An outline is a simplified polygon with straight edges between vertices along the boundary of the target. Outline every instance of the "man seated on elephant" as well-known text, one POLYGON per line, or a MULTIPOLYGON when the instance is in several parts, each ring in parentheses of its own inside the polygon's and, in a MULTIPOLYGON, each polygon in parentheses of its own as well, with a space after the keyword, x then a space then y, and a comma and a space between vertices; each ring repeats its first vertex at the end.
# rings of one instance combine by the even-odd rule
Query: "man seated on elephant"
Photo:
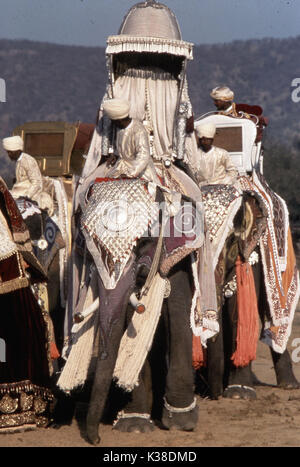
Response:
POLYGON ((220 86, 215 88, 211 91, 210 96, 213 99, 215 107, 217 108, 218 113, 229 116, 234 117, 238 117, 239 115, 236 109, 236 104, 233 102, 234 98, 234 93, 229 87, 225 86, 220 86))
POLYGON ((11 193, 15 199, 24 197, 36 202, 40 209, 46 209, 51 216, 53 212, 53 202, 51 197, 45 190, 44 184, 46 182, 40 171, 37 161, 31 156, 23 152, 24 146, 23 139, 19 136, 15 136, 11 137, 3 138, 3 146, 7 153, 9 158, 16 163, 16 181, 12 188, 11 193))
POLYGON ((106 164, 109 169, 105 176, 112 178, 127 177, 130 178, 141 177, 149 181, 160 184, 150 153, 149 139, 147 131, 142 122, 136 119, 132 119, 129 115, 130 105, 128 101, 121 99, 111 99, 104 102, 103 109, 107 116, 114 122, 117 129, 116 144, 117 154, 112 154, 108 159, 106 164))
POLYGON ((256 141, 257 143, 262 140, 264 128, 268 125, 268 118, 263 116, 263 110, 260 106, 256 105, 251 105, 239 103, 234 103, 234 93, 229 87, 225 86, 220 86, 215 88, 211 91, 210 96, 213 100, 215 107, 217 108, 218 114, 228 116, 234 118, 244 118, 252 120, 255 124, 257 128, 257 134, 256 141))
POLYGON ((202 124, 196 126, 196 132, 198 139, 198 150, 195 174, 197 180, 200 186, 211 184, 233 184, 236 180, 238 176, 238 171, 237 169, 231 160, 229 153, 224 149, 213 146, 213 142, 216 131, 216 128, 214 124, 210 124, 200 125, 202 124))

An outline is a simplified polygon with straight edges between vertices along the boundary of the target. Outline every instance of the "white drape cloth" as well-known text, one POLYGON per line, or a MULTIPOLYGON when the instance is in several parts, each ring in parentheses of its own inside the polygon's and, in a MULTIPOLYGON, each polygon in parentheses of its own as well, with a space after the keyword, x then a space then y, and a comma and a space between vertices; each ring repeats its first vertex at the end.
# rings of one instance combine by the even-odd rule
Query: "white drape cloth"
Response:
MULTIPOLYGON (((159 79, 154 79, 157 77, 153 73, 145 71, 140 73, 140 76, 130 76, 131 72, 129 69, 125 75, 118 77, 114 85, 114 97, 126 99, 130 102, 130 117, 142 120, 148 120, 148 116, 145 110, 148 107, 151 117, 154 137, 154 156, 160 157, 164 154, 171 154, 172 150, 173 127, 178 93, 178 81, 168 73, 158 73, 159 79)), ((131 74, 134 75, 134 70, 131 74)))

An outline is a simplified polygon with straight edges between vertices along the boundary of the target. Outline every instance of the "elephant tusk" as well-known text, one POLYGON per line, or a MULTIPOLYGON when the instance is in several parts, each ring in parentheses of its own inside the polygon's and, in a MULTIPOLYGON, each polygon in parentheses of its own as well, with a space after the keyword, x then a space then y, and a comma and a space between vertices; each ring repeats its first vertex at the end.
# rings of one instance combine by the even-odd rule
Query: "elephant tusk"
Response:
POLYGON ((136 312, 140 314, 145 312, 146 309, 144 305, 140 302, 139 301, 136 296, 135 293, 132 293, 129 299, 129 300, 131 304, 134 308, 136 312))
POLYGON ((96 299, 95 299, 93 303, 88 307, 81 312, 75 314, 73 319, 75 324, 72 329, 72 332, 76 332, 77 330, 77 326, 75 325, 81 323, 84 319, 96 310, 99 306, 100 302, 99 297, 96 299))

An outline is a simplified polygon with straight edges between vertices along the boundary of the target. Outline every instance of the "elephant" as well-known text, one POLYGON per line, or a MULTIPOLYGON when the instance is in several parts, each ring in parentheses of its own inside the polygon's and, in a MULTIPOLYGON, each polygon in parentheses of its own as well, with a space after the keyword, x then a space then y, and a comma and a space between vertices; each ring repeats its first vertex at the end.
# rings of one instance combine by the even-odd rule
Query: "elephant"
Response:
MULTIPOLYGON (((187 431, 193 430, 197 422, 197 408, 194 402, 194 377, 192 367, 192 331, 189 325, 189 314, 191 302, 191 292, 188 260, 183 264, 179 264, 173 268, 168 277, 171 285, 171 294, 165 301, 162 317, 167 328, 168 344, 167 356, 168 360, 168 370, 166 376, 164 397, 165 401, 161 422, 165 429, 173 427, 187 431), (172 407, 191 409, 181 412, 172 411, 172 407)), ((88 439, 94 444, 98 442, 98 427, 105 401, 105 396, 111 383, 114 366, 120 341, 125 329, 126 310, 117 322, 112 328, 108 345, 105 350, 108 355, 107 360, 98 360, 87 418, 87 431, 88 439)), ((123 431, 131 431, 135 430, 144 432, 152 429, 153 425, 150 417, 151 409, 149 405, 149 397, 145 380, 140 378, 138 386, 133 389, 130 400, 125 409, 117 420, 114 428, 123 431)), ((160 349, 160 358, 164 357, 163 349, 160 349)), ((128 298, 128 292, 124 301, 125 305, 128 298)), ((142 373, 146 372, 148 368, 143 368, 142 373)))
POLYGON ((48 280, 46 285, 47 291, 47 295, 46 299, 48 303, 46 308, 53 326, 52 332, 54 333, 55 341, 60 352, 63 346, 63 333, 64 311, 61 302, 60 267, 59 253, 66 245, 62 233, 56 222, 50 216, 46 210, 40 210, 34 202, 25 197, 20 197, 16 200, 26 225, 28 229, 34 253, 40 263, 43 267, 47 275, 48 280), (34 211, 30 215, 26 215, 26 211, 30 210, 34 211))
MULTIPOLYGON (((68 379, 75 366, 77 376, 82 370, 84 357, 79 358, 76 350, 80 345, 80 338, 74 340, 57 386, 65 392, 71 392, 74 387, 84 385, 91 374, 92 385, 87 416, 87 437, 90 443, 97 444, 101 441, 97 430, 104 414, 113 380, 117 380, 118 384, 128 396, 128 404, 119 411, 114 429, 125 431, 147 431, 153 429, 151 417, 151 390, 149 396, 149 379, 142 376, 153 372, 154 394, 159 394, 156 407, 160 405, 161 423, 165 429, 175 428, 188 431, 195 429, 198 417, 194 389, 194 373, 192 365, 193 332, 191 328, 192 305, 196 296, 195 275, 199 274, 202 305, 202 313, 208 311, 216 322, 216 297, 209 245, 201 231, 195 234, 192 241, 188 243, 184 233, 176 238, 174 234, 175 216, 169 216, 170 230, 167 234, 157 216, 159 236, 142 236, 132 247, 126 263, 121 266, 121 272, 116 282, 112 285, 112 276, 106 273, 115 269, 112 258, 113 246, 104 245, 103 237, 93 231, 90 213, 95 217, 97 209, 103 221, 103 211, 92 202, 97 199, 97 189, 107 181, 94 182, 88 202, 85 194, 81 198, 81 213, 77 213, 77 218, 81 225, 74 243, 73 294, 69 305, 73 312, 73 320, 80 320, 88 308, 94 308, 91 340, 93 341, 85 377, 72 384, 68 379), (138 366, 133 369, 127 363, 131 355, 126 346, 131 344, 132 338, 137 337, 134 346, 139 347, 143 339, 143 328, 133 323, 135 317, 146 324, 145 329, 152 329, 152 334, 140 349, 144 356, 138 366), (150 315, 144 319, 132 297, 143 300, 143 291, 148 288, 145 306, 150 315), (127 376, 123 366, 135 376, 128 383, 124 382, 127 376), (90 289, 94 290, 92 299, 86 300, 90 289), (156 390, 154 383, 160 379, 160 388, 156 390), (103 270, 103 258, 109 269, 103 270), (157 361, 161 361, 161 368, 157 369, 157 361), (76 283, 81 285, 76 292, 76 283), (149 362, 145 361, 149 352, 149 362), (211 288, 207 286, 209 279, 211 288)), ((161 201, 162 193, 157 186, 156 201, 161 201)), ((103 202, 105 203, 105 190, 99 188, 103 202)), ((116 179, 113 183, 119 183, 121 189, 123 181, 116 179)), ((182 196, 181 203, 187 202, 187 198, 182 196)), ((84 347, 87 353, 88 336, 84 347)), ((137 219, 135 237, 139 228, 137 219)), ((137 182, 133 178, 131 186, 137 182)), ((74 330, 74 322, 69 324, 74 330)), ((216 332, 212 325, 212 335, 216 332)), ((63 401, 60 408, 65 409, 63 401)))
MULTIPOLYGON (((174 13, 165 5, 150 1, 133 5, 124 18, 117 35, 108 37, 106 50, 108 77, 106 91, 100 104, 97 123, 74 198, 74 210, 78 234, 74 239, 68 290, 68 300, 65 326, 66 344, 62 354, 67 358, 57 386, 65 392, 72 392, 73 388, 85 385, 89 372, 94 375, 87 419, 87 437, 94 445, 99 441, 98 427, 113 378, 117 380, 119 385, 132 394, 132 399, 125 412, 143 414, 147 417, 119 416, 114 427, 129 430, 133 422, 139 424, 141 430, 151 427, 146 406, 144 388, 149 384, 136 377, 150 372, 141 366, 151 346, 155 331, 165 328, 169 342, 167 347, 168 361, 165 387, 159 393, 166 398, 161 419, 165 427, 173 426, 183 429, 193 429, 197 420, 193 383, 192 352, 193 333, 203 338, 203 345, 218 331, 215 283, 213 275, 209 244, 203 227, 191 244, 185 237, 173 235, 175 224, 170 221, 172 235, 160 234, 155 242, 140 231, 140 236, 134 231, 129 237, 137 243, 124 252, 122 259, 114 259, 122 242, 109 242, 107 228, 97 233, 94 228, 100 219, 106 225, 117 224, 118 209, 112 208, 115 218, 109 218, 105 205, 96 223, 92 218, 99 208, 101 199, 113 201, 102 192, 98 202, 92 205, 90 223, 86 216, 96 189, 107 187, 111 181, 103 169, 104 162, 111 163, 111 156, 121 156, 127 159, 133 155, 132 144, 118 146, 121 130, 107 113, 107 101, 111 99, 126 100, 129 104, 129 117, 142 123, 147 134, 149 158, 146 168, 152 167, 155 173, 156 195, 163 198, 170 209, 170 219, 176 215, 171 213, 179 199, 195 206, 201 202, 201 194, 188 169, 186 156, 187 148, 195 150, 196 142, 191 123, 193 119, 192 106, 189 98, 186 71, 188 61, 192 59, 192 44, 183 41, 174 13), (135 332, 135 322, 145 331, 143 316, 151 309, 149 319, 153 320, 146 347, 142 348, 143 360, 130 345, 143 333, 135 332), (135 310, 130 321, 128 298, 136 302, 148 303, 140 321, 135 310), (141 279, 147 277, 142 289, 134 290, 141 279), (162 290, 170 287, 170 296, 163 299, 162 290), (84 319, 81 324, 72 322, 76 316, 84 319), (181 323, 180 340, 178 334, 177 321, 181 323), (134 364, 135 371, 130 370, 128 361, 134 364), (161 310, 163 315, 157 328, 157 323, 161 310), (133 373, 134 381, 126 381, 133 373), (165 188, 156 189, 160 182, 165 188), (132 355, 136 355, 136 362, 132 362, 132 355), (83 337, 92 334, 90 339, 83 337), (95 344, 91 349, 90 342, 95 344)), ((128 174, 126 168, 125 176, 136 177, 138 172, 128 174)), ((160 233, 163 222, 156 222, 160 233)), ((145 195, 144 187, 140 192, 139 199, 145 195)), ((134 208, 129 217, 135 214, 134 208)))
MULTIPOLYGON (((218 304, 220 311, 220 333, 207 342, 207 369, 202 371, 207 381, 211 397, 216 400, 221 396, 236 399, 256 399, 255 385, 260 384, 252 370, 251 363, 255 358, 255 354, 241 365, 235 365, 233 359, 237 346, 238 325, 239 319, 236 276, 237 260, 239 256, 243 263, 250 263, 253 286, 253 292, 252 299, 255 304, 255 319, 260 318, 262 324, 261 339, 269 345, 278 387, 286 388, 299 388, 299 384, 294 375, 290 356, 286 346, 288 336, 285 328, 284 333, 285 343, 274 343, 274 337, 269 331, 273 317, 271 311, 274 306, 270 294, 267 290, 268 284, 267 268, 268 254, 269 249, 264 248, 266 238, 272 226, 269 221, 270 214, 261 195, 252 183, 246 182, 248 190, 244 190, 242 204, 234 219, 233 229, 227 237, 222 250, 215 270, 218 293, 218 304)), ((299 294, 298 279, 292 244, 289 240, 291 272, 289 280, 290 292, 293 298, 287 305, 287 309, 294 310, 299 294)), ((270 189, 260 174, 260 186, 256 180, 257 186, 263 187, 270 193, 270 189)), ((259 338, 257 321, 255 332, 253 336, 255 348, 259 338)), ((241 177, 241 185, 245 188, 245 180, 241 177)), ((277 200, 273 194, 274 205, 277 200)))

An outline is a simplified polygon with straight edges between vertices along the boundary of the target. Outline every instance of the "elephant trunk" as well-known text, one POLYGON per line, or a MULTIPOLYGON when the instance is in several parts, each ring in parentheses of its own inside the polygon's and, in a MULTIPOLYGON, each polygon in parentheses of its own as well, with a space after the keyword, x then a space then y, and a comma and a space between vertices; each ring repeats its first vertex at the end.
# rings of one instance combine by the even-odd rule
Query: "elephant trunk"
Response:
POLYGON ((100 440, 98 429, 109 391, 111 383, 116 360, 118 353, 119 345, 124 329, 124 323, 122 319, 113 324, 112 326, 106 351, 106 358, 102 360, 100 356, 97 363, 93 386, 89 406, 87 417, 87 436, 90 443, 94 445, 99 444, 100 440))
POLYGON ((126 319, 126 312, 130 296, 134 290, 136 275, 134 264, 134 259, 133 257, 127 266, 115 289, 106 289, 99 277, 100 315, 99 325, 100 327, 100 346, 89 407, 87 418, 87 432, 88 440, 93 444, 97 444, 101 441, 98 432, 98 427, 102 416, 109 391, 118 354, 121 339, 125 329, 126 319))

